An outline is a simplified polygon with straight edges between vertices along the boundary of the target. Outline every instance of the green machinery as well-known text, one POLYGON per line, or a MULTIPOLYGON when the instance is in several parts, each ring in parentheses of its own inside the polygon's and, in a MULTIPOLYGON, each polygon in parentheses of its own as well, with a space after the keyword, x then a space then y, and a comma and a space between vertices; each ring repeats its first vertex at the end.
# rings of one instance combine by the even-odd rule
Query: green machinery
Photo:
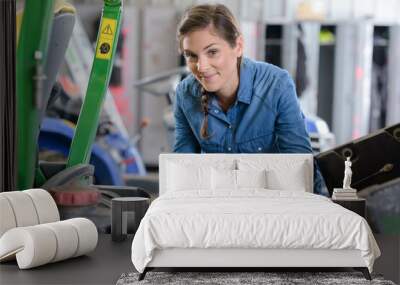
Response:
MULTIPOLYGON (((25 0, 25 11, 30 11, 23 16, 17 51, 17 108, 18 138, 18 176, 17 187, 21 190, 43 185, 46 181, 46 177, 38 165, 37 156, 38 148, 37 144, 40 124, 40 109, 45 108, 47 104, 49 94, 43 94, 46 75, 42 70, 45 63, 48 44, 48 38, 53 16, 54 0, 25 0)), ((122 4, 121 0, 105 0, 98 34, 95 54, 86 94, 79 116, 66 167, 68 169, 76 166, 88 164, 91 152, 91 147, 94 141, 104 99, 109 82, 113 63, 113 59, 117 43, 121 20, 122 4)))

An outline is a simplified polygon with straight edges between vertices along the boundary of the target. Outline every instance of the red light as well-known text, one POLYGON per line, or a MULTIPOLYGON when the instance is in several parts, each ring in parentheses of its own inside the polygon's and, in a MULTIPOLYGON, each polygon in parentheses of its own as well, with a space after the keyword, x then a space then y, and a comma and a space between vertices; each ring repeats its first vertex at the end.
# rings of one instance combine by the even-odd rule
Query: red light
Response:
POLYGON ((363 69, 360 67, 356 67, 355 76, 356 74, 356 79, 358 80, 362 79, 363 75, 363 69))

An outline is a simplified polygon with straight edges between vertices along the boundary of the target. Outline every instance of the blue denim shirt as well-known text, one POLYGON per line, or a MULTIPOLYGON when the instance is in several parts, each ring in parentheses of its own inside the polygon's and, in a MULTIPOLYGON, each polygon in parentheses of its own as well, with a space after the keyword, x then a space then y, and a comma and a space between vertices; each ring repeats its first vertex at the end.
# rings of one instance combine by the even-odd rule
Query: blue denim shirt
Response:
MULTIPOLYGON (((220 108, 215 94, 210 93, 208 124, 208 131, 211 136, 207 139, 201 138, 200 131, 204 116, 201 106, 201 86, 192 74, 187 77, 177 86, 174 107, 174 114, 176 123, 174 152, 185 153, 198 153, 202 152, 211 153, 312 153, 309 137, 306 130, 304 116, 299 106, 293 81, 287 71, 268 63, 254 61, 244 57, 240 70, 240 82, 236 100, 226 113, 220 108)), ((315 161, 314 182, 314 192, 325 195, 322 191, 322 178, 315 161)))

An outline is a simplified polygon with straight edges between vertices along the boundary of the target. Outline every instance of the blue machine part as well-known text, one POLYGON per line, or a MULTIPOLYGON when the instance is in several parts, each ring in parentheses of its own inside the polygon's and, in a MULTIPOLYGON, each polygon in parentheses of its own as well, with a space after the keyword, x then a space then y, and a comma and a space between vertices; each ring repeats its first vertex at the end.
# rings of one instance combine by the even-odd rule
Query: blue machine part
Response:
POLYGON ((306 117, 305 120, 306 126, 306 130, 307 128, 308 133, 318 133, 318 130, 317 125, 315 121, 316 120, 309 119, 311 118, 306 117))
POLYGON ((320 118, 316 116, 307 116, 305 119, 306 129, 309 134, 311 142, 311 146, 314 152, 317 153, 333 148, 335 144, 335 138, 333 134, 329 130, 329 128, 326 122, 320 118))
MULTIPOLYGON (((68 157, 69 149, 74 133, 73 127, 63 120, 52 118, 45 118, 42 123, 39 138, 39 151, 50 150, 60 153, 66 157, 68 157)), ((125 185, 122 175, 121 168, 110 153, 109 149, 105 149, 99 143, 94 143, 93 145, 90 163, 95 166, 95 178, 96 184, 107 185, 125 185)), ((126 170, 130 169, 128 173, 135 173, 139 175, 144 175, 146 172, 140 156, 134 148, 128 144, 123 144, 123 139, 121 136, 119 147, 124 146, 126 155, 125 157, 129 163, 126 163, 126 170)))
POLYGON ((143 162, 139 153, 135 148, 130 145, 129 141, 125 138, 119 133, 115 132, 116 133, 111 133, 105 136, 103 141, 107 146, 107 148, 112 148, 118 151, 118 155, 114 159, 119 162, 120 166, 124 168, 124 173, 131 174, 146 175, 146 170, 143 162))

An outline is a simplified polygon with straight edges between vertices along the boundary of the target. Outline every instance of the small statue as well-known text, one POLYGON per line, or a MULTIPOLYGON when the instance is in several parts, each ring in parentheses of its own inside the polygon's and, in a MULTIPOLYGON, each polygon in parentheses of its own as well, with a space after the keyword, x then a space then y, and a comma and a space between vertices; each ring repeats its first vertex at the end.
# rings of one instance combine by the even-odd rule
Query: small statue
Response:
POLYGON ((352 167, 352 162, 350 161, 350 157, 347 157, 345 163, 345 167, 343 183, 343 189, 352 189, 351 186, 352 174, 351 165, 352 167))

